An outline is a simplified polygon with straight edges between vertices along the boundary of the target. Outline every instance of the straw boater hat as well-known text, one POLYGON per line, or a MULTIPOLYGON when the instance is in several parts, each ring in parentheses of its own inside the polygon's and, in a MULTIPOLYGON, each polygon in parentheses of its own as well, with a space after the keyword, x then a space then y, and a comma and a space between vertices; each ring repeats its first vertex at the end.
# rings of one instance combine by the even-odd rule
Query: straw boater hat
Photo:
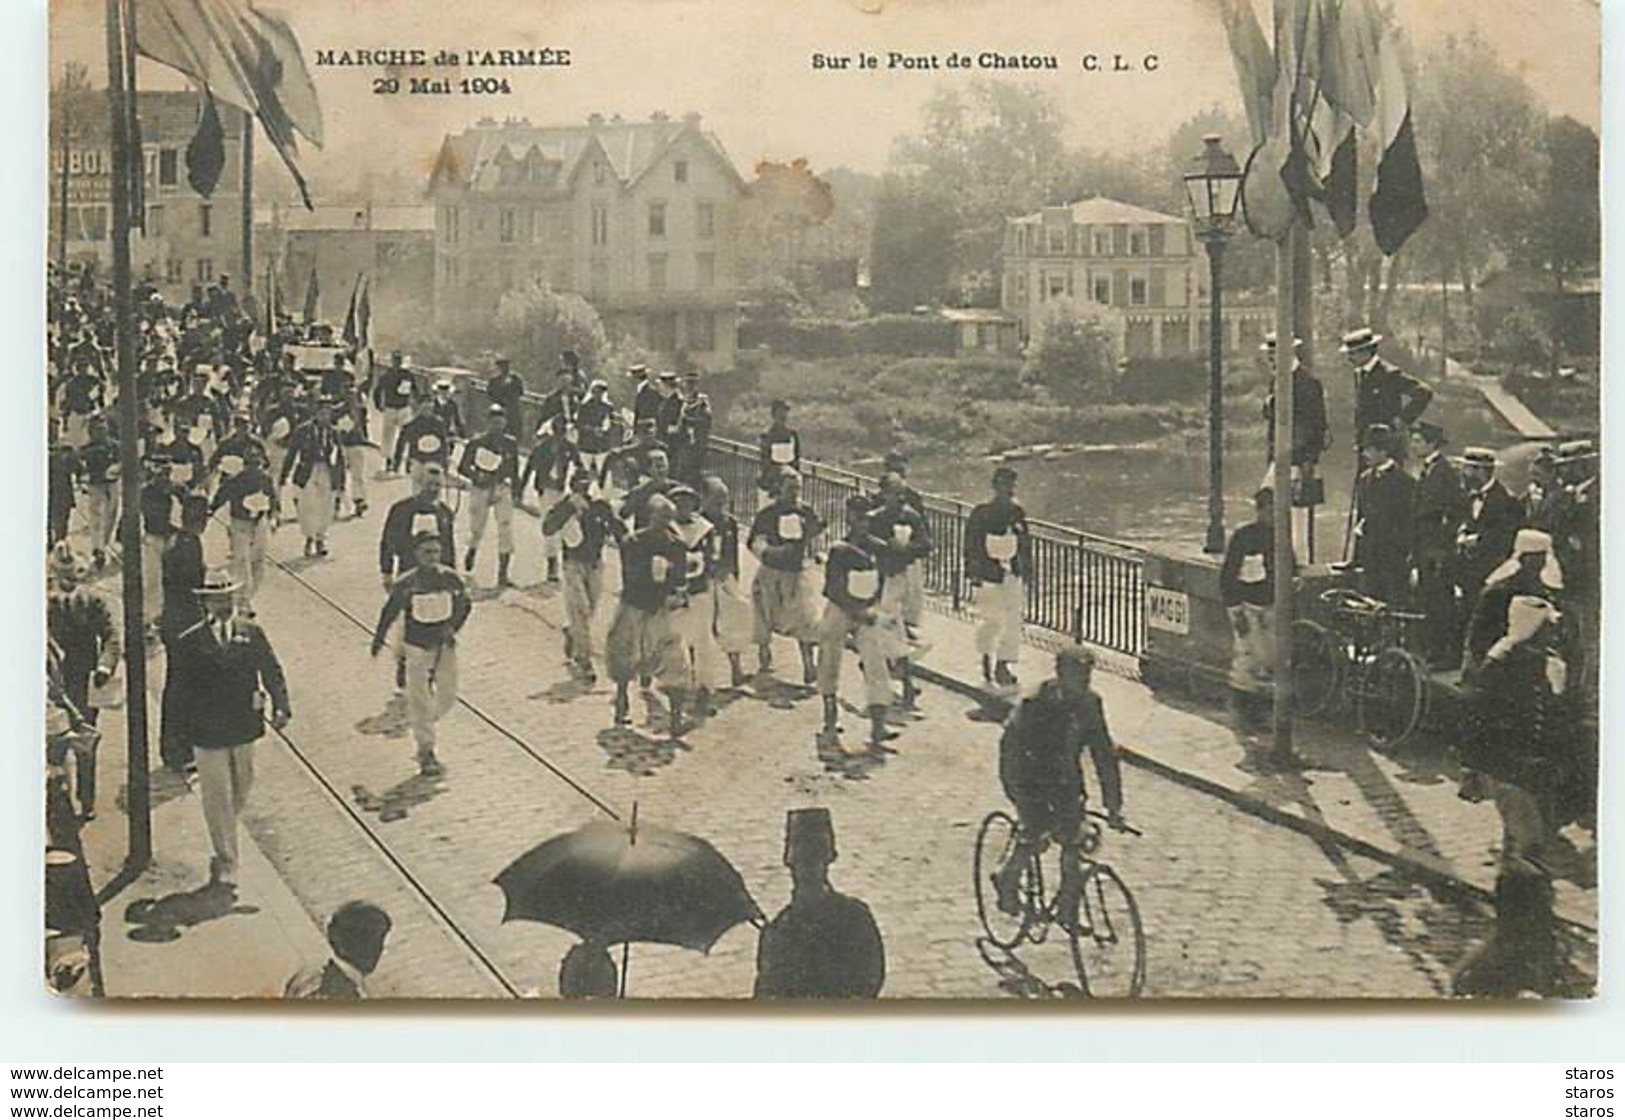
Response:
POLYGON ((1382 340, 1384 336, 1375 332, 1369 327, 1360 327, 1345 334, 1341 341, 1340 350, 1345 353, 1353 353, 1369 349, 1374 349, 1382 340))
POLYGON ((242 585, 233 579, 226 570, 217 568, 207 571, 204 578, 203 584, 196 589, 196 594, 200 597, 229 595, 239 590, 242 585))
POLYGON ((1469 447, 1464 449, 1460 461, 1460 465, 1465 466, 1489 468, 1493 470, 1498 464, 1496 453, 1492 450, 1480 447, 1469 447))
POLYGON ((1595 445, 1591 440, 1582 439, 1561 443, 1556 449, 1556 458, 1559 463, 1577 462, 1597 457, 1597 451, 1595 445))
MULTIPOLYGON (((1271 331, 1266 334, 1259 348, 1263 352, 1272 352, 1276 350, 1278 345, 1277 332, 1271 331)), ((1292 340, 1292 344, 1295 350, 1302 347, 1302 339, 1295 337, 1292 340)))
POLYGON ((1561 567, 1553 551, 1552 537, 1547 533, 1539 530, 1525 528, 1518 531, 1515 537, 1511 553, 1487 578, 1486 585, 1498 583, 1512 576, 1519 569, 1521 558, 1527 555, 1542 554, 1547 556, 1540 575, 1543 585, 1560 591, 1564 585, 1561 567))

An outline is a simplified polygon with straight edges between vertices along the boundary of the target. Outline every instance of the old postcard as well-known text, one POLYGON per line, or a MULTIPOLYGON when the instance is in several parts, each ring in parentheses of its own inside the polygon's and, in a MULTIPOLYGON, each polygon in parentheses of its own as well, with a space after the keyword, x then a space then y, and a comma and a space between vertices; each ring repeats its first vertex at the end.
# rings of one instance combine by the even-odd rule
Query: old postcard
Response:
POLYGON ((1588 998, 1598 985, 1596 819, 1600 548, 1600 11, 1586 0, 1481 5, 1432 0, 555 0, 278 0, 57 0, 52 13, 49 105, 46 983, 59 992, 107 998, 977 1000, 1588 998))

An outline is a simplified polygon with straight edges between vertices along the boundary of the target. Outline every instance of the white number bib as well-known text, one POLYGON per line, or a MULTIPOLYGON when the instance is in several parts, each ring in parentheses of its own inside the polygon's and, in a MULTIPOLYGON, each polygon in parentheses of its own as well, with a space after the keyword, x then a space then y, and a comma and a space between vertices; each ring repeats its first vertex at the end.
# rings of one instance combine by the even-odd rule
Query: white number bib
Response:
POLYGON ((118 480, 121 476, 121 465, 115 462, 108 465, 104 473, 104 477, 110 482, 118 480))
POLYGON ((659 555, 650 557, 650 574, 654 583, 663 584, 667 579, 670 569, 669 561, 666 557, 659 555))
POLYGON ((847 592, 851 598, 861 601, 868 601, 878 594, 880 578, 878 570, 872 569, 852 570, 847 573, 847 592))
POLYGON ((223 456, 219 463, 220 472, 227 477, 235 476, 243 471, 245 465, 241 456, 233 454, 223 456))
POLYGON ((904 523, 898 523, 893 525, 893 538, 896 544, 902 546, 906 546, 912 541, 913 529, 911 525, 904 523))
POLYGON ((777 465, 786 465, 794 462, 794 442, 774 442, 770 444, 769 453, 770 461, 777 465))
POLYGON ((1258 583, 1264 581, 1267 576, 1266 566, 1262 555, 1254 554, 1243 558, 1238 578, 1242 583, 1258 583))
POLYGON ((270 510, 271 502, 269 496, 262 492, 258 492, 247 495, 242 502, 244 508, 255 514, 262 514, 270 510))
POLYGON ((788 513, 779 515, 777 530, 781 540, 788 542, 798 542, 803 539, 803 527, 802 518, 799 513, 788 513))
POLYGON ((337 430, 347 433, 355 430, 355 422, 350 416, 340 417, 336 425, 337 430))
POLYGON ((579 547, 585 542, 585 534, 581 524, 581 519, 579 515, 566 523, 560 531, 560 535, 563 545, 567 548, 574 549, 579 547))
POLYGON ((989 534, 986 539, 986 550, 989 557, 994 560, 1002 563, 1010 561, 1017 555, 1018 543, 1016 535, 1013 533, 989 534))
POLYGON ((452 595, 448 591, 416 592, 412 597, 412 614, 414 619, 421 623, 429 624, 445 622, 451 618, 453 606, 452 595))
POLYGON ((411 526, 411 533, 414 537, 421 533, 439 533, 439 521, 437 515, 432 512, 418 512, 413 515, 411 526))
POLYGON ((427 434, 418 438, 416 445, 419 452, 425 454, 433 454, 439 451, 442 445, 442 441, 437 435, 427 434))
POLYGON ((207 439, 208 433, 208 428, 200 422, 188 430, 188 436, 191 443, 201 445, 207 439))
POLYGON ((686 577, 691 580, 698 579, 705 574, 706 565, 704 552, 688 551, 686 559, 686 577))
POLYGON ((502 455, 486 447, 481 447, 476 450, 475 461, 476 467, 482 471, 491 472, 496 471, 502 464, 502 455))
POLYGON ((291 433, 291 423, 286 417, 280 417, 273 422, 269 433, 272 439, 278 441, 284 440, 291 433))
POLYGON ((178 463, 169 465, 169 476, 171 481, 178 484, 185 484, 190 481, 192 468, 189 464, 178 463))

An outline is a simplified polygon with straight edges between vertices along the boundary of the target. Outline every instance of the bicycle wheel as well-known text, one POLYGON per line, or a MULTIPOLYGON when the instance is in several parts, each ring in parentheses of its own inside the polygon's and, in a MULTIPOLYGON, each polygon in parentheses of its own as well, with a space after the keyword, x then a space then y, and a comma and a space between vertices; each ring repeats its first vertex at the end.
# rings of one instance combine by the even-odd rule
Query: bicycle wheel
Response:
POLYGON ((1345 658, 1341 640, 1328 628, 1311 620, 1300 619, 1292 623, 1292 695, 1294 712, 1301 716, 1315 716, 1326 710, 1338 692, 1345 658))
POLYGON ((1426 708, 1428 681, 1426 670, 1415 656, 1400 647, 1389 647, 1381 652, 1366 670, 1364 680, 1358 694, 1357 717, 1360 726, 1377 746, 1392 747, 1401 744, 1420 726, 1426 708))
POLYGON ((1129 889, 1110 866, 1096 863, 1085 868, 1081 891, 1079 923, 1070 933, 1071 952, 1079 980, 1085 993, 1092 998, 1137 998, 1143 991, 1146 973, 1144 933, 1137 905, 1129 889))
MULTIPOLYGON (((1028 930, 1029 909, 1024 905, 1020 914, 1009 914, 999 908, 993 877, 1011 857, 1016 847, 1017 824, 1006 812, 994 811, 984 818, 976 840, 973 875, 975 895, 979 918, 988 940, 999 948, 1008 950, 1017 944, 1028 930)), ((1023 871, 1023 881, 1029 877, 1029 872, 1023 871)))

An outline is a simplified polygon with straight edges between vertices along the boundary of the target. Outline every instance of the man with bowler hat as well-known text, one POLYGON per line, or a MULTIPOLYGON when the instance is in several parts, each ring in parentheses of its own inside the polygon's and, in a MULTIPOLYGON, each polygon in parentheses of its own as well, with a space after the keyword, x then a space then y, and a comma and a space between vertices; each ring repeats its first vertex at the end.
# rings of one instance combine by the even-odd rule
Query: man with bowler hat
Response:
POLYGON ((792 900, 762 931, 758 948, 755 999, 872 999, 879 995, 885 980, 885 953, 880 931, 867 904, 833 889, 827 871, 837 857, 832 822, 827 808, 791 810, 787 816, 784 862, 792 874, 792 900))

